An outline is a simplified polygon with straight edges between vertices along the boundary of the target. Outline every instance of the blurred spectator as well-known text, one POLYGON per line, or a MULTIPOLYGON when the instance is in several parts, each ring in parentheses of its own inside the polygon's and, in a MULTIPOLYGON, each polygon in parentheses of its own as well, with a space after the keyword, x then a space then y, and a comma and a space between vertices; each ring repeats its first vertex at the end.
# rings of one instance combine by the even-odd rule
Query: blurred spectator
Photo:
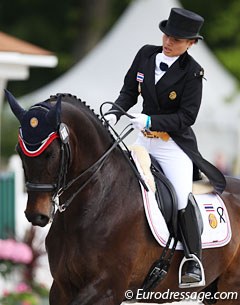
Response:
POLYGON ((221 152, 218 152, 215 157, 215 161, 214 163, 217 168, 225 175, 231 175, 231 171, 227 160, 225 154, 221 152))

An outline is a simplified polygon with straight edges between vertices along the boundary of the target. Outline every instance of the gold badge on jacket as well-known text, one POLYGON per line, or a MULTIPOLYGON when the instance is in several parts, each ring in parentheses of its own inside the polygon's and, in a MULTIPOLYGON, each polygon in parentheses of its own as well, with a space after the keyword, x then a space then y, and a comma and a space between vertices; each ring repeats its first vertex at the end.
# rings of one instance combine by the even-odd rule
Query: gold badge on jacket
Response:
POLYGON ((169 94, 169 99, 171 100, 175 100, 177 96, 177 93, 175 91, 171 91, 169 94))

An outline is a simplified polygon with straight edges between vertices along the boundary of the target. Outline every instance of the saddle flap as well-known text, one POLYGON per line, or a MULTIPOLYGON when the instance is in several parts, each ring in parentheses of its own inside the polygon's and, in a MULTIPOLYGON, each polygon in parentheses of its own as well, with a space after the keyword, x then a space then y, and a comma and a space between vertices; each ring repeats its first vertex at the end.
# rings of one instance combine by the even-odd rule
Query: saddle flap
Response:
POLYGON ((159 208, 161 211, 166 222, 168 228, 171 234, 175 237, 177 237, 178 228, 177 227, 177 217, 178 213, 177 198, 175 190, 172 184, 171 183, 164 174, 159 164, 155 159, 155 158, 150 155, 151 161, 151 171, 154 177, 156 186, 156 192, 155 194, 156 198, 159 208))

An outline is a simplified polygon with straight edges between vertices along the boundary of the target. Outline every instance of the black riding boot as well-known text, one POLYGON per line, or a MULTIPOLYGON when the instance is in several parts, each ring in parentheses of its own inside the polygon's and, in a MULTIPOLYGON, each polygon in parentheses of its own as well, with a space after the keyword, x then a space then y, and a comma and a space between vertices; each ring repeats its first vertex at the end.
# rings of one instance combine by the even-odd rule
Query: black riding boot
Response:
MULTIPOLYGON (((202 253, 201 244, 201 235, 199 227, 195 207, 194 209, 195 200, 192 194, 190 193, 187 207, 185 209, 179 210, 178 214, 179 218, 178 217, 179 222, 180 238, 183 244, 184 251, 185 253, 185 257, 189 258, 193 253, 201 262, 201 251, 202 253)), ((189 283, 200 282, 202 279, 202 274, 200 266, 196 260, 189 260, 185 262, 182 271, 182 275, 181 279, 182 283, 189 283)))

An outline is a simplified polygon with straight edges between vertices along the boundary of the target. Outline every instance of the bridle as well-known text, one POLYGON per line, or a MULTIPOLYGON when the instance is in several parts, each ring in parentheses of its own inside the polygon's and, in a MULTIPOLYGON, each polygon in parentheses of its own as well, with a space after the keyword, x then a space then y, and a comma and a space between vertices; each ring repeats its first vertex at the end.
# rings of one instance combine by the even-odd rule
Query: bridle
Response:
POLYGON ((89 167, 78 175, 78 176, 69 181, 65 186, 61 188, 56 192, 55 193, 53 197, 53 202, 55 203, 61 213, 62 212, 66 210, 66 209, 77 195, 90 183, 95 176, 101 169, 110 155, 113 150, 124 140, 124 138, 128 136, 132 130, 130 129, 121 137, 115 140, 115 141, 105 152, 100 158, 89 167), (76 182, 81 179, 84 179, 88 174, 89 176, 79 187, 72 195, 71 197, 67 199, 64 203, 60 205, 59 202, 59 197, 76 182))
MULTIPOLYGON (((66 178, 70 163, 71 157, 71 152, 68 135, 67 140, 63 142, 60 130, 58 133, 60 134, 61 144, 60 151, 61 155, 59 168, 58 181, 50 184, 44 183, 33 183, 28 181, 25 183, 27 191, 45 192, 49 192, 53 193, 52 197, 53 211, 53 215, 55 212, 55 205, 60 212, 64 212, 73 200, 91 181, 100 170, 103 166, 113 150, 133 131, 133 128, 130 128, 123 136, 119 136, 100 158, 77 176, 68 182, 66 178), (84 179, 85 177, 86 179, 78 188, 65 202, 61 204, 59 199, 63 193, 71 187, 80 180, 84 179)), ((64 126, 68 129, 64 123, 64 126)))
MULTIPOLYGON (((19 146, 24 155, 30 157, 36 157, 43 153, 48 146, 56 139, 60 139, 61 146, 60 149, 60 164, 58 176, 58 180, 54 183, 50 184, 44 183, 37 183, 26 181, 25 185, 27 190, 28 191, 51 192, 58 190, 64 187, 66 183, 66 177, 68 168, 71 158, 71 152, 69 142, 69 130, 66 124, 60 122, 56 131, 52 130, 48 136, 44 139, 39 142, 35 143, 31 143, 27 142, 23 135, 22 127, 19 128, 18 141, 19 146)), ((43 105, 38 104, 31 107, 31 109, 39 109, 47 113, 49 112, 49 108, 43 105)))
MULTIPOLYGON (((129 125, 124 129, 120 135, 112 128, 104 117, 104 115, 102 112, 102 107, 106 104, 114 104, 110 102, 106 102, 101 105, 100 110, 101 115, 105 125, 113 131, 115 135, 115 138, 113 143, 103 154, 100 158, 91 165, 77 176, 68 182, 67 181, 67 175, 71 159, 71 150, 69 142, 69 130, 66 124, 61 123, 57 133, 58 137, 55 138, 60 138, 60 150, 61 154, 58 178, 57 182, 51 184, 41 183, 33 183, 28 181, 25 183, 27 191, 45 192, 49 192, 53 193, 52 198, 53 209, 52 214, 52 219, 55 212, 55 206, 58 208, 59 212, 64 212, 77 195, 90 183, 103 166, 113 150, 117 147, 123 152, 119 144, 122 143, 126 150, 129 152, 126 146, 123 141, 134 129, 129 125), (77 189, 65 202, 61 204, 59 199, 63 194, 67 190, 80 180, 85 178, 84 182, 80 185, 77 189)), ((146 189, 148 189, 146 185, 133 164, 126 155, 123 153, 124 156, 137 177, 146 189)), ((116 105, 121 112, 129 117, 133 117, 128 114, 120 107, 116 105)))

